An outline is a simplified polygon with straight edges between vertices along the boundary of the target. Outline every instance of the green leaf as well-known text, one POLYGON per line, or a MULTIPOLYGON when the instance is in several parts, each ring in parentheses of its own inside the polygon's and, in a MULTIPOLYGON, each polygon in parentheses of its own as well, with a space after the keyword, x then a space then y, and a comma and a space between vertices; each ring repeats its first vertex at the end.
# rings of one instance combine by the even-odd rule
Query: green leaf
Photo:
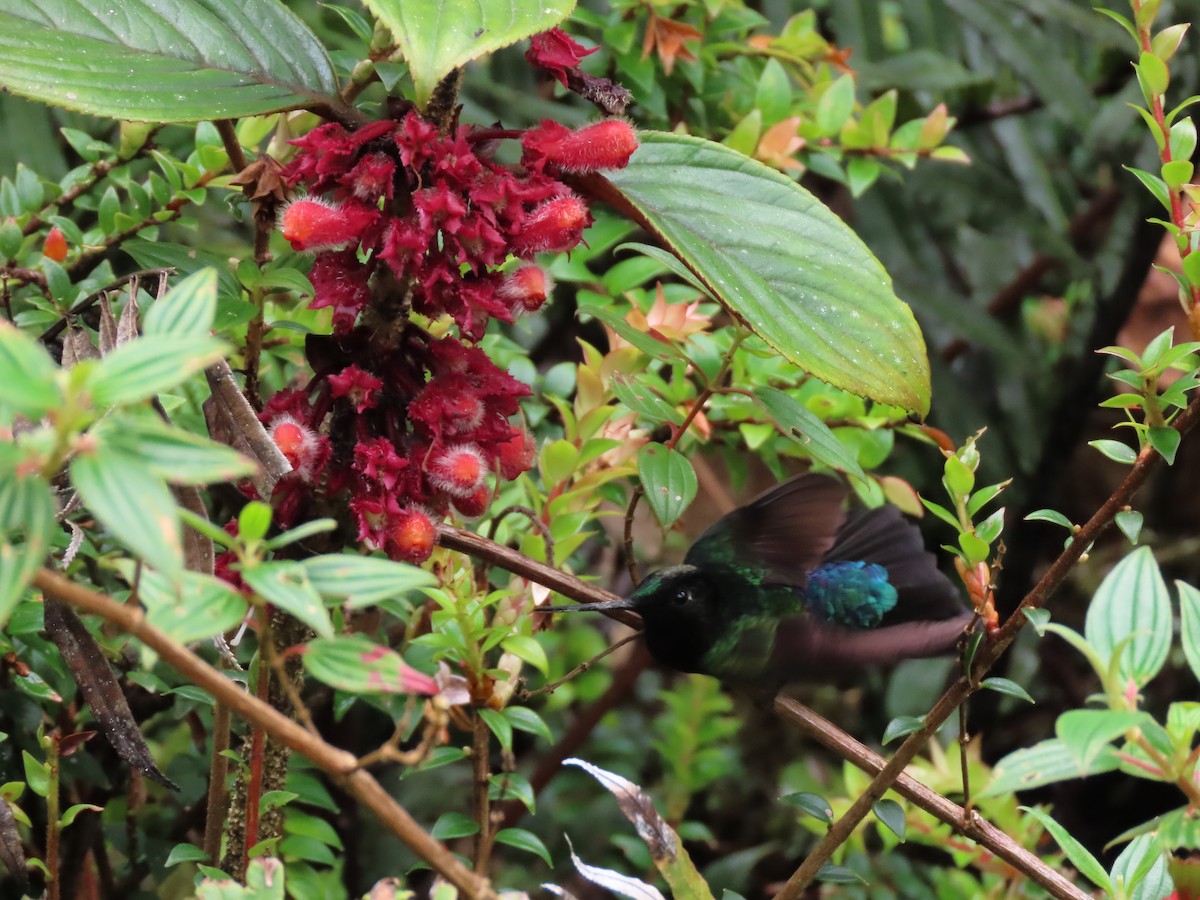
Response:
POLYGON ((629 409, 656 424, 668 422, 678 426, 685 420, 683 414, 656 394, 645 384, 632 375, 618 372, 611 377, 610 385, 617 398, 629 409))
POLYGON ((257 468, 253 462, 228 446, 168 425, 156 416, 114 415, 103 419, 91 432, 106 447, 144 465, 149 472, 171 484, 203 484, 234 481, 254 474, 257 468))
POLYGON ((1039 636, 1043 635, 1051 617, 1050 611, 1043 608, 1026 607, 1022 611, 1039 636))
POLYGON ((1139 688, 1149 682, 1165 664, 1172 640, 1172 609, 1167 589, 1150 548, 1142 547, 1133 551, 1109 572, 1097 590, 1086 615, 1085 636, 1107 666, 1118 644, 1129 638, 1129 645, 1121 656, 1118 670, 1121 680, 1132 679, 1139 688))
POLYGON ((103 807, 92 804, 84 803, 79 803, 71 806, 63 812, 59 820, 59 824, 60 828, 66 828, 73 824, 76 818, 82 813, 86 811, 99 812, 103 812, 103 807))
POLYGON ((437 687, 432 678, 411 668, 395 651, 364 638, 355 636, 343 636, 332 638, 317 638, 305 645, 302 657, 306 671, 313 677, 332 687, 352 693, 387 694, 415 693, 432 694, 437 693, 437 687))
POLYGON ((806 792, 797 792, 785 795, 780 798, 783 802, 796 807, 803 812, 828 824, 833 824, 833 809, 826 799, 814 793, 806 792))
POLYGON ((906 823, 906 814, 903 806, 897 801, 885 798, 878 801, 873 807, 873 811, 880 822, 897 836, 902 843, 905 839, 906 823))
POLYGON ((1200 680, 1200 592, 1188 583, 1176 580, 1176 584, 1179 594, 1181 617, 1181 642, 1185 657, 1196 678, 1200 680))
POLYGON ((46 412, 63 404, 63 397, 57 378, 59 370, 43 347, 33 338, 19 330, 5 319, 0 319, 0 402, 8 405, 15 411, 35 421, 41 418, 46 412))
POLYGON ((423 587, 431 587, 437 585, 437 579, 430 573, 414 566, 378 557, 369 557, 352 554, 327 554, 305 559, 302 564, 314 589, 323 596, 345 598, 347 606, 352 609, 368 606, 389 598, 404 595, 423 587))
MULTIPOLYGON (((139 598, 145 607, 148 622, 163 631, 178 643, 188 644, 205 639, 237 627, 246 617, 248 604, 244 596, 223 580, 193 571, 183 571, 181 584, 174 585, 161 573, 153 569, 142 569, 139 582, 139 598)), ((125 573, 132 583, 135 573, 131 570, 125 573)))
POLYGON ((602 322, 615 332, 618 336, 649 356, 668 362, 686 360, 672 342, 644 333, 625 321, 623 317, 614 311, 603 307, 588 305, 580 305, 576 313, 581 316, 589 316, 602 322))
POLYGON ((682 454, 659 443, 652 442, 641 446, 637 455, 639 474, 647 500, 664 528, 670 527, 687 508, 695 497, 698 487, 696 476, 691 463, 682 454))
POLYGON ((1154 448, 1164 459, 1168 465, 1173 465, 1181 439, 1180 432, 1173 428, 1165 426, 1151 426, 1148 435, 1150 443, 1154 448))
POLYGON ((299 18, 276 0, 179 0, 166 6, 151 0, 47 0, 33 4, 7 0, 0 5, 0 81, 11 92, 51 104, 105 117, 160 122, 179 122, 243 117, 330 101, 338 90, 334 71, 322 44, 299 18))
POLYGON ((1022 790, 1028 790, 1057 782, 1116 770, 1121 765, 1116 750, 1106 745, 1101 747, 1086 769, 1081 768, 1078 757, 1060 739, 1049 739, 1011 753, 1000 760, 993 769, 991 780, 978 796, 983 797, 1004 796, 1022 790))
POLYGON ((1151 96, 1161 96, 1166 90, 1169 83, 1169 71, 1165 62, 1150 52, 1145 51, 1141 53, 1137 67, 1138 77, 1144 88, 1151 96))
POLYGON ((1011 680, 1003 677, 994 676, 985 679, 980 683, 980 687, 1018 698, 1031 703, 1035 702, 1032 697, 1022 686, 1011 680))
POLYGON ((831 884, 868 884, 864 877, 852 869, 826 862, 818 871, 816 875, 816 880, 831 884))
POLYGON ((857 394, 924 414, 929 406, 929 369, 923 339, 909 308, 895 296, 888 273, 849 227, 791 178, 718 144, 683 135, 641 132, 640 146, 626 169, 605 175, 618 194, 601 189, 601 195, 632 215, 660 239, 705 283, 713 296, 785 358, 823 380, 857 394))
POLYGON ((776 424, 782 433, 798 439, 804 448, 815 461, 842 471, 861 480, 866 478, 854 451, 841 442, 827 425, 804 405, 783 391, 769 386, 754 389, 754 400, 776 424))
POLYGON ((896 739, 920 730, 925 724, 922 718, 914 716, 904 715, 892 719, 885 729, 882 741, 885 745, 896 739))
POLYGON ((501 643, 502 649, 536 668, 545 675, 548 671, 549 664, 544 650, 539 642, 533 637, 526 635, 514 635, 504 639, 501 643))
POLYGON ((534 711, 526 707, 508 706, 502 712, 514 729, 542 737, 549 743, 553 743, 553 736, 545 721, 534 711))
POLYGON ((1037 819, 1054 838, 1078 871, 1111 896, 1113 890, 1111 882, 1107 874, 1096 858, 1063 827, 1047 813, 1038 808, 1019 807, 1025 812, 1037 819))
POLYGON ((1089 445, 1100 451, 1106 457, 1122 464, 1131 465, 1136 461, 1137 453, 1127 445, 1115 440, 1103 439, 1099 440, 1089 441, 1089 445))
POLYGON ((329 614, 312 584, 302 563, 291 561, 262 562, 241 572, 243 580, 258 595, 272 604, 289 613, 311 628, 320 636, 329 638, 335 634, 329 614))
POLYGON ((1159 202, 1167 212, 1171 211, 1171 198, 1170 191, 1160 177, 1151 173, 1129 166, 1122 167, 1137 177, 1142 183, 1159 202))
POLYGON ((185 862, 208 862, 209 858, 205 851, 198 847, 189 843, 181 843, 174 846, 169 853, 163 867, 167 868, 185 862))
POLYGON ((495 842, 520 849, 538 856, 549 866, 553 865, 549 852, 540 838, 531 832, 521 828, 505 828, 497 832, 494 838, 495 842))
POLYGON ((1046 508, 1034 511, 1025 516, 1025 521, 1045 521, 1060 525, 1070 531, 1074 531, 1074 525, 1066 516, 1055 510, 1046 508))
POLYGON ((402 50, 416 88, 416 102, 423 107, 439 81, 454 68, 522 39, 554 27, 566 18, 575 5, 574 0, 509 0, 503 3, 462 3, 455 0, 365 0, 366 7, 389 28, 402 50))
POLYGON ((1081 709, 1069 711, 1060 715, 1055 725, 1056 735, 1075 758, 1081 771, 1089 771, 1102 750, 1114 740, 1147 720, 1149 716, 1143 712, 1114 710, 1081 709))
POLYGON ((1132 544, 1136 545, 1143 525, 1143 514, 1135 510, 1123 510, 1115 514, 1114 521, 1118 528, 1132 544))
POLYGON ((56 504, 49 484, 35 476, 22 476, 11 470, 0 472, 0 626, 4 625, 36 571, 42 564, 48 552, 55 527, 56 504))
POLYGON ((205 268, 189 276, 180 282, 163 297, 152 304, 144 317, 143 334, 147 336, 159 335, 181 337, 191 336, 204 337, 211 331, 216 314, 218 278, 217 271, 212 268, 205 268))
POLYGON ((142 400, 172 389, 212 363, 222 359, 227 348, 225 344, 213 338, 186 336, 155 336, 140 338, 117 347, 97 364, 88 381, 95 404, 103 408, 142 400))
POLYGON ((853 76, 846 74, 833 81, 823 93, 818 101, 815 113, 815 124, 822 135, 832 135, 841 130, 852 112, 855 98, 855 85, 853 76))
POLYGON ((1114 863, 1110 873, 1114 886, 1123 886, 1127 896, 1137 900, 1158 900, 1169 895, 1175 889, 1168 872, 1163 847, 1157 835, 1144 834, 1137 837, 1125 848, 1114 863), (1140 885, 1144 885, 1142 889, 1134 891, 1140 885))
POLYGON ((467 837, 478 833, 479 825, 472 818, 461 812, 452 811, 442 814, 432 828, 430 833, 436 839, 444 841, 459 838, 467 837))
POLYGON ((49 769, 46 764, 34 758, 28 751, 22 750, 22 758, 25 780, 31 791, 42 797, 46 796, 49 780, 49 769))
POLYGON ((477 710, 477 714, 484 720, 488 727, 496 737, 502 749, 506 752, 512 752, 513 732, 513 727, 511 723, 500 711, 484 708, 477 710))
POLYGON ((163 479, 148 470, 142 462, 100 445, 95 452, 79 454, 70 463, 70 479, 87 507, 112 535, 174 583, 178 583, 183 571, 181 527, 175 501, 163 479))
POLYGON ((540 458, 540 467, 543 478, 548 485, 555 485, 563 482, 572 475, 578 460, 578 448, 571 442, 564 439, 561 439, 548 443, 543 447, 540 458))

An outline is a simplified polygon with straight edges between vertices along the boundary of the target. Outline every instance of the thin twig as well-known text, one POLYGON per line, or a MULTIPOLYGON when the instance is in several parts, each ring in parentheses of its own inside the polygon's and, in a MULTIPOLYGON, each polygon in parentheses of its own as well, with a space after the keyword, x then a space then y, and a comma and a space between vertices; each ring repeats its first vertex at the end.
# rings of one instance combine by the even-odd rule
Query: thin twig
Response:
MULTIPOLYGON (((837 847, 844 842, 932 736, 975 688, 971 679, 964 676, 956 680, 944 693, 927 715, 923 727, 909 736, 865 791, 827 832, 777 895, 777 900, 798 900, 837 847)), ((1024 610, 1040 608, 1063 582, 1084 552, 1111 524, 1116 514, 1127 505, 1162 457, 1148 446, 1140 454, 1123 482, 1079 531, 1000 629, 994 640, 981 648, 972 675, 976 683, 1013 641, 1027 622, 1024 610)), ((1172 426, 1185 435, 1200 419, 1200 399, 1198 395, 1172 426)))
POLYGON ((484 718, 476 713, 473 720, 472 760, 473 766, 473 800, 474 818, 479 829, 475 837, 474 852, 474 864, 475 872, 482 877, 486 875, 491 853, 493 833, 489 793, 490 787, 490 730, 484 718))
POLYGON ((395 799, 367 772, 360 769, 354 755, 337 748, 314 736, 297 723, 244 690, 190 650, 147 622, 142 611, 129 608, 106 596, 79 585, 46 569, 41 569, 34 575, 33 584, 45 594, 68 604, 82 612, 98 615, 140 641, 156 652, 163 662, 250 722, 256 724, 278 741, 309 759, 376 815, 382 824, 436 871, 468 897, 495 900, 496 895, 488 882, 472 873, 444 846, 423 829, 395 799))

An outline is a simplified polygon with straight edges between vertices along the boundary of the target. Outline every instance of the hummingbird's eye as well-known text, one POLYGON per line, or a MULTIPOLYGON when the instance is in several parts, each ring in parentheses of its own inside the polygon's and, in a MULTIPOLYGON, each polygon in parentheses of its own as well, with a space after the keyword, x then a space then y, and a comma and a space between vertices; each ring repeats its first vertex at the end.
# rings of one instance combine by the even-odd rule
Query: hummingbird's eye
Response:
POLYGON ((674 605, 679 606, 683 606, 690 602, 691 598, 691 595, 689 591, 685 589, 679 589, 672 598, 674 605))

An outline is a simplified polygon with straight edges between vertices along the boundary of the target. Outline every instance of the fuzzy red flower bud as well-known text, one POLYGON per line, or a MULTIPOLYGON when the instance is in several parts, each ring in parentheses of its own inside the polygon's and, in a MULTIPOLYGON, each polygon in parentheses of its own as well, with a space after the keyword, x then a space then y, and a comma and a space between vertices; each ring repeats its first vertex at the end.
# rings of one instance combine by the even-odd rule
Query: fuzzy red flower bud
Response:
POLYGON ((582 230, 593 222, 585 201, 573 195, 567 195, 550 200, 542 204, 532 212, 522 232, 513 240, 512 252, 519 256, 529 256, 539 252, 554 252, 570 250, 582 240, 582 230))
POLYGON ((395 517, 388 534, 388 553, 391 558, 417 565, 426 561, 431 555, 437 539, 437 528, 428 515, 420 509, 410 508, 401 510, 399 516, 395 517))
POLYGON ((275 419, 267 428, 272 440, 291 466, 293 471, 303 478, 307 478, 311 474, 319 453, 319 442, 317 436, 309 429, 302 425, 292 415, 284 414, 275 419))
POLYGON ((464 497, 456 496, 451 498, 451 502, 455 510, 466 518, 477 518, 483 515, 487 510, 491 500, 492 494, 490 490, 486 485, 482 485, 469 495, 464 497))
POLYGON ((473 444, 459 444, 444 449, 432 457, 427 472, 430 483, 452 497, 465 498, 474 494, 483 483, 488 471, 487 461, 478 447, 473 444))
POLYGON ((527 264, 504 276, 497 291, 497 296, 504 301, 513 315, 536 311, 546 300, 553 289, 553 279, 546 270, 535 264, 527 264))
POLYGON ((501 476, 507 480, 512 480, 531 468, 534 459, 535 447, 533 439, 529 433, 523 430, 518 430, 512 438, 498 446, 498 463, 501 476))
POLYGON ((48 232, 44 242, 42 252, 45 257, 56 262, 61 262, 66 258, 68 251, 68 245, 64 233, 56 225, 48 232))
POLYGON ((368 207, 353 203, 337 204, 328 201, 306 197, 292 202, 282 212, 280 222, 282 233, 296 251, 311 251, 336 249, 357 242, 378 218, 378 212, 368 207))
POLYGON ((552 120, 545 120, 537 127, 526 132, 522 139, 524 154, 523 162, 529 167, 540 170, 546 164, 564 172, 585 173, 601 170, 625 168, 638 145, 637 137, 629 123, 621 119, 613 118, 599 122, 576 131, 572 131, 552 120))

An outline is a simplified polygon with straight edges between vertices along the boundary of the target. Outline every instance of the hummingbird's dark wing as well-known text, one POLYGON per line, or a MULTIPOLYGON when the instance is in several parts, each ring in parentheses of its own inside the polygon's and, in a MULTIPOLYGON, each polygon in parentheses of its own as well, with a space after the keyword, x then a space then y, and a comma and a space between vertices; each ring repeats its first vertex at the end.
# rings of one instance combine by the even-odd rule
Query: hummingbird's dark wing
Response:
POLYGON ((913 621, 866 630, 848 629, 820 621, 810 616, 795 617, 779 623, 770 657, 769 674, 780 684, 800 679, 827 677, 830 672, 852 672, 869 665, 888 665, 907 659, 944 655, 953 652, 964 629, 973 619, 972 614, 961 612, 957 617, 933 621, 913 621))
POLYGON ((746 505, 724 516, 707 529, 688 551, 684 563, 697 567, 722 566, 736 570, 754 584, 768 583, 803 586, 807 576, 827 555, 846 516, 843 506, 846 490, 838 481, 823 475, 806 473, 771 488, 746 505))
POLYGON ((883 618, 882 628, 900 623, 952 619, 963 613, 964 605, 960 594, 953 584, 938 568, 935 556, 926 550, 919 529, 891 505, 875 509, 855 509, 849 513, 825 559, 829 561, 860 561, 877 564, 887 570, 889 583, 897 590, 897 603, 883 618))

